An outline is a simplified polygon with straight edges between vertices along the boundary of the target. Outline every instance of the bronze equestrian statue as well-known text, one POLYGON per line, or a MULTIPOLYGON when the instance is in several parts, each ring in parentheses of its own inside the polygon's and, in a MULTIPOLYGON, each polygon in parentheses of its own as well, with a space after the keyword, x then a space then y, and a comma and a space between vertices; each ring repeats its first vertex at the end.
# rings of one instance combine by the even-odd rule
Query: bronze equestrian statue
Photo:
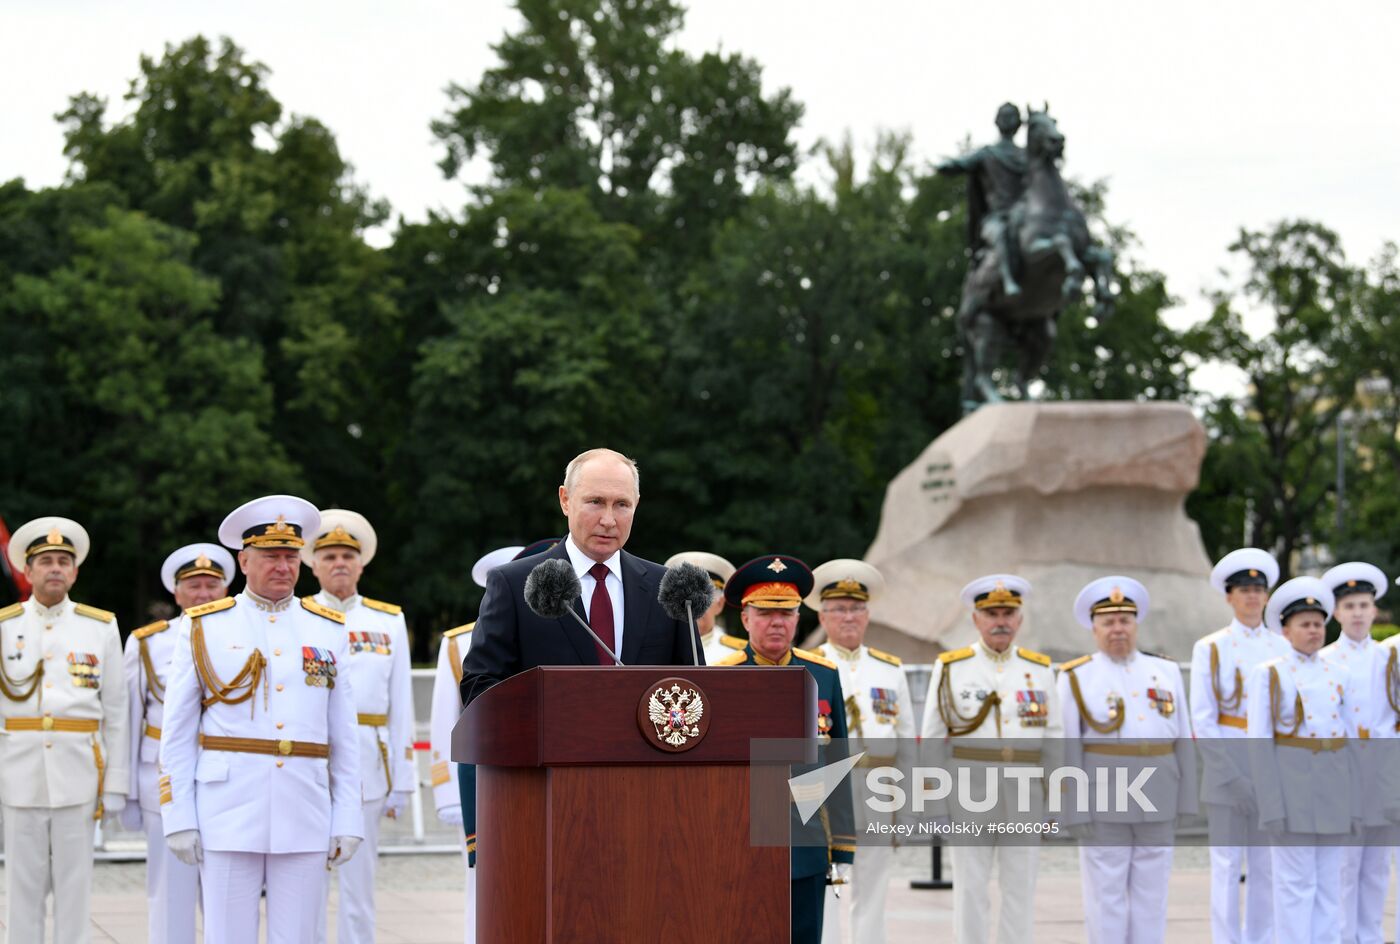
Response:
POLYGON ((1092 279, 1096 316, 1101 322, 1112 314, 1113 252, 1091 239, 1083 213, 1071 198, 1058 169, 1065 141, 1047 107, 1040 112, 1027 108, 1027 144, 1023 151, 1013 140, 1021 125, 1019 109, 1008 102, 997 113, 1001 142, 937 166, 940 174, 969 174, 969 238, 974 250, 963 288, 957 323, 966 349, 962 399, 965 412, 1003 400, 991 373, 1000 364, 1004 343, 1009 339, 1016 348, 1016 385, 1023 399, 1028 398, 1028 386, 1043 368, 1054 339, 1058 315, 1066 306, 1083 298, 1085 276, 1092 279))

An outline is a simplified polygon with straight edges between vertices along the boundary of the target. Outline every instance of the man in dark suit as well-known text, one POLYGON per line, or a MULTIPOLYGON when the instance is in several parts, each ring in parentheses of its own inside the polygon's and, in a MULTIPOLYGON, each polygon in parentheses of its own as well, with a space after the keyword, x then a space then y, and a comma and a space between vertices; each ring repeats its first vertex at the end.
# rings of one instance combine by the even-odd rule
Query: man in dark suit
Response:
POLYGON ((639 478, 635 462, 613 450, 597 449, 585 452, 569 463, 559 493, 560 506, 568 521, 568 536, 550 551, 503 565, 491 571, 460 681, 464 706, 497 682, 539 665, 607 665, 613 662, 572 618, 548 620, 536 616, 524 602, 524 584, 533 568, 550 557, 569 561, 580 579, 582 593, 573 608, 627 665, 694 665, 689 626, 665 615, 656 597, 664 567, 624 552, 639 497, 639 478))

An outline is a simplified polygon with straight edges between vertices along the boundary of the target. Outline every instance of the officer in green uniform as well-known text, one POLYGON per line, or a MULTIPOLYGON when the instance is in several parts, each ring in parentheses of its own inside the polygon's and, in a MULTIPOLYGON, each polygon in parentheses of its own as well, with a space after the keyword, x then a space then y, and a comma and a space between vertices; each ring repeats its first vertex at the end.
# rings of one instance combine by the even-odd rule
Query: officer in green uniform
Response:
MULTIPOLYGON (((803 666, 817 683, 817 732, 823 746, 836 739, 843 750, 847 733, 847 724, 838 668, 833 662, 814 652, 793 648, 800 604, 813 588, 813 574, 801 560, 783 555, 766 555, 741 566, 727 581, 724 591, 727 604, 740 609, 741 620, 750 638, 745 648, 719 661, 717 665, 803 666)), ((820 944, 826 884, 848 883, 855 852, 854 814, 849 786, 843 785, 828 798, 820 822, 827 831, 824 845, 805 842, 795 843, 791 851, 791 889, 792 941, 796 944, 820 944)), ((812 827, 804 827, 794 808, 792 823, 793 836, 800 837, 812 827)), ((818 763, 829 763, 835 758, 823 757, 818 763)))

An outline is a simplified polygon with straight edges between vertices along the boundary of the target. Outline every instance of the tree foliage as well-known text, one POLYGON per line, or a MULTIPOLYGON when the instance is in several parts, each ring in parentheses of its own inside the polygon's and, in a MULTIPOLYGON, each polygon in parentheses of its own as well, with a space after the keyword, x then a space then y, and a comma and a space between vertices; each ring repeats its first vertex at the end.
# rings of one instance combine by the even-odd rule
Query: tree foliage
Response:
MULTIPOLYGON (((61 117, 71 169, 65 186, 33 192, 16 180, 0 188, 0 424, 24 455, 0 471, 6 520, 63 512, 87 523, 96 540, 79 595, 136 624, 159 593, 155 568, 176 544, 209 538, 225 512, 251 496, 284 490, 367 514, 385 548, 365 577, 366 591, 406 604, 420 660, 440 629, 470 618, 479 597, 468 568, 485 549, 563 532, 554 490, 570 456, 605 443, 641 460, 643 501, 629 548, 655 559, 692 546, 740 559, 775 550, 819 561, 862 554, 875 532, 886 483, 958 417, 962 346, 953 320, 966 264, 964 183, 936 176, 906 135, 883 133, 871 155, 832 141, 805 156, 817 173, 796 178, 798 103, 741 53, 683 51, 676 42, 684 12, 673 0, 519 0, 520 26, 496 44, 497 63, 449 88, 445 112, 432 122, 448 177, 486 166, 487 178, 462 189, 462 206, 398 225, 382 251, 365 240, 389 212, 356 178, 330 130, 313 117, 289 114, 268 88, 269 70, 230 42, 196 37, 141 60, 127 95, 130 116, 113 122, 102 99, 78 93, 61 117)), ((1212 318, 1183 336, 1162 320, 1174 302, 1163 275, 1141 261, 1129 227, 1111 223, 1105 186, 1074 187, 1094 227, 1117 252, 1118 315, 1099 325, 1082 305, 1065 310, 1043 388, 1048 399, 1181 399, 1197 404, 1211 437, 1200 488, 1189 502, 1212 554, 1252 539, 1284 554, 1322 546, 1399 567, 1400 398, 1388 383, 1400 365, 1400 282, 1393 248, 1366 270, 1350 266, 1334 233, 1307 221, 1242 234, 1232 248, 1246 275, 1216 299, 1212 318), (1202 360, 1235 365, 1250 378, 1247 398, 1204 398, 1191 388, 1191 367, 1202 360), (1348 491, 1337 528, 1336 461, 1339 422, 1348 491), (1266 332, 1246 330, 1247 315, 1263 309, 1275 324, 1266 332)))

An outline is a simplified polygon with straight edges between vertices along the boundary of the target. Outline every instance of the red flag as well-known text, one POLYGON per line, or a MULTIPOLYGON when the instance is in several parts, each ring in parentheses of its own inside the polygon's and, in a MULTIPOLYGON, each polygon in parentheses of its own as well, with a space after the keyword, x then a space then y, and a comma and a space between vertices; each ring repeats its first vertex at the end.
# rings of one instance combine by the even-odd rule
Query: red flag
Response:
POLYGON ((0 517, 0 570, 11 582, 15 588, 18 601, 26 600, 30 596, 32 588, 22 572, 13 572, 8 559, 8 551, 11 535, 2 517, 0 517))

